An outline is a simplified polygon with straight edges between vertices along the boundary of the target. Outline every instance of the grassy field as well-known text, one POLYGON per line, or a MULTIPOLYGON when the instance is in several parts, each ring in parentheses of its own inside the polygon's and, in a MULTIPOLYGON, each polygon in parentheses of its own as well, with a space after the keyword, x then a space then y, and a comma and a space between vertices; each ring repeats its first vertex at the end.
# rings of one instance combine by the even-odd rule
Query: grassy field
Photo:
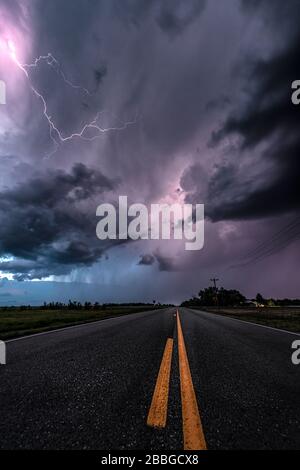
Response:
POLYGON ((5 340, 18 337, 64 327, 74 325, 100 320, 107 318, 139 312, 140 311, 153 310, 153 307, 147 306, 128 306, 126 307, 119 306, 115 307, 106 307, 106 309, 89 309, 73 310, 69 309, 53 310, 47 310, 35 308, 30 310, 22 310, 17 308, 5 310, 0 308, 0 340, 5 340))
POLYGON ((201 310, 232 317, 247 321, 265 325, 294 332, 300 332, 300 308, 296 307, 287 308, 277 307, 273 307, 271 308, 265 307, 263 308, 219 308, 221 309, 213 308, 201 308, 201 310))

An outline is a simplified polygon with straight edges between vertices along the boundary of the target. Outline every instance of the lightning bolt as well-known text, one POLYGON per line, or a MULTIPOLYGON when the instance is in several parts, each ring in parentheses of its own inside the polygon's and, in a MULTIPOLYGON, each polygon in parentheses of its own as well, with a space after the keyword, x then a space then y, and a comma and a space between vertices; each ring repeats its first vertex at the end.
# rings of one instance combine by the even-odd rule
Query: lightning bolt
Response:
POLYGON ((62 69, 60 64, 54 56, 50 53, 46 54, 48 55, 42 55, 34 60, 34 62, 30 64, 23 64, 24 69, 28 69, 37 68, 40 62, 45 61, 49 66, 53 68, 58 75, 60 75, 64 82, 72 88, 75 89, 80 90, 84 93, 89 96, 92 96, 92 93, 87 89, 79 85, 74 84, 69 80, 67 78, 62 69))
POLYGON ((27 64, 22 64, 18 59, 15 45, 12 40, 7 40, 7 50, 12 60, 28 79, 29 86, 33 93, 42 103, 44 117, 47 121, 49 128, 49 134, 54 146, 53 151, 44 157, 49 158, 56 153, 60 145, 77 138, 79 138, 85 141, 93 141, 101 136, 102 134, 113 131, 121 131, 126 130, 129 126, 134 125, 137 121, 137 114, 133 120, 125 122, 121 126, 102 127, 99 122, 100 117, 105 111, 98 112, 94 118, 83 126, 80 131, 65 136, 60 129, 56 126, 54 121, 49 112, 46 100, 42 94, 32 84, 28 70, 35 68, 43 61, 48 65, 54 69, 67 85, 74 89, 80 90, 88 96, 92 95, 89 90, 73 83, 68 79, 62 70, 60 64, 51 53, 36 58, 33 63, 27 64), (86 135, 88 131, 94 131, 94 135, 90 136, 86 135))

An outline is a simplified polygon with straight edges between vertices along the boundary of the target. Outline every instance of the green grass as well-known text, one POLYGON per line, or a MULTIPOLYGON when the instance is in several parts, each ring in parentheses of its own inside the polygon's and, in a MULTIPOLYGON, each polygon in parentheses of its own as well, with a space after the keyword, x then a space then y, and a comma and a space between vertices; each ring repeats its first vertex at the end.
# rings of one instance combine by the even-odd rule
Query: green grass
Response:
POLYGON ((8 310, 0 309, 0 339, 5 340, 31 334, 43 332, 72 325, 76 325, 118 316, 125 315, 141 311, 153 310, 153 307, 145 306, 129 306, 127 307, 108 307, 105 309, 85 310, 87 309, 77 310, 66 309, 56 310, 45 310, 36 308, 29 310, 22 310, 17 308, 8 310))
POLYGON ((294 307, 289 308, 275 307, 270 308, 266 307, 264 308, 222 308, 218 309, 214 308, 202 308, 201 310, 235 318, 272 327, 299 333, 300 331, 300 308, 294 307))

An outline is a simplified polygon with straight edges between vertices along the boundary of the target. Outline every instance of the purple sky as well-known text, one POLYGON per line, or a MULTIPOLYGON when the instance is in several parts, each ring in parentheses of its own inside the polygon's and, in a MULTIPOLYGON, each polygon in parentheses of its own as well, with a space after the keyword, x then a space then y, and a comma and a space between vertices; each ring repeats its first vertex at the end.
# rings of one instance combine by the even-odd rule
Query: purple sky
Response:
POLYGON ((211 276, 217 276, 225 287, 239 289, 250 298, 258 292, 270 297, 300 297, 299 280, 300 108, 291 104, 291 82, 300 78, 300 4, 298 0, 225 0, 46 0, 0 0, 0 78, 7 83, 7 103, 0 108, 0 304, 40 303, 44 300, 152 301, 179 302, 208 286, 211 276), (128 195, 129 201, 142 203, 175 202, 204 203, 206 214, 204 249, 198 252, 185 252, 183 243, 172 241, 102 242, 96 238, 96 207, 103 202, 116 202, 119 195, 128 195), (88 129, 81 138, 65 139, 94 120, 98 114, 97 129, 88 129), (49 135, 49 124, 43 113, 43 102, 34 90, 43 96, 54 127, 49 135), (57 61, 42 60, 34 67, 24 66, 50 53, 57 61))

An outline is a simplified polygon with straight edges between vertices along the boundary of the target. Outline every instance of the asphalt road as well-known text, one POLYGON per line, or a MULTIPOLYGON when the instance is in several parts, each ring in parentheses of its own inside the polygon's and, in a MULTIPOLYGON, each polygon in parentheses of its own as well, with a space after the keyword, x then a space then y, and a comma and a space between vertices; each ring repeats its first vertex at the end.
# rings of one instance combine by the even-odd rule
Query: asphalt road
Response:
MULTIPOLYGON (((181 405, 175 308, 135 314, 13 341, 7 343, 7 365, 0 367, 0 449, 94 449, 115 450, 119 449, 174 450, 183 449, 181 405), (168 337, 174 337, 167 424, 164 430, 151 429, 145 425, 166 342, 168 337)), ((208 449, 300 449, 300 366, 294 366, 291 361, 291 342, 299 336, 211 314, 184 309, 179 309, 184 338, 204 433, 208 449)))

